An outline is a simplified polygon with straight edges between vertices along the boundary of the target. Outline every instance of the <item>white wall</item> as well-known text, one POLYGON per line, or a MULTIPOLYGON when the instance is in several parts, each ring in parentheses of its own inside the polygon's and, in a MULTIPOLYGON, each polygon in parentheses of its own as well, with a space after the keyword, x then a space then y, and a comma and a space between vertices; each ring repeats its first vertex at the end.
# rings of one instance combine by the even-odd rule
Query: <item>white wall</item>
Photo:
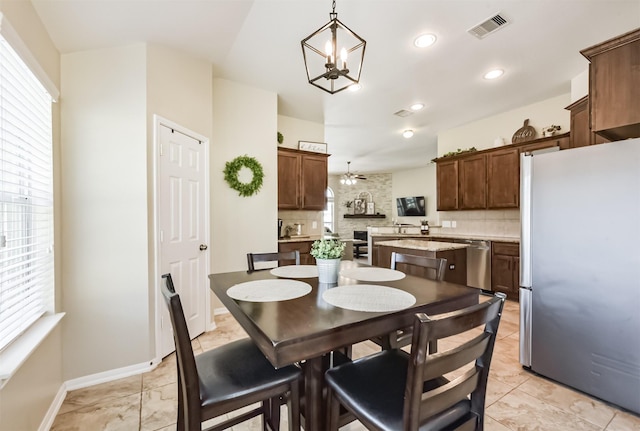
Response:
POLYGON ((438 136, 438 148, 437 153, 439 157, 447 152, 474 147, 479 150, 493 147, 495 138, 503 138, 506 144, 510 144, 513 134, 523 126, 524 119, 529 119, 529 125, 533 126, 537 132, 536 138, 542 137, 541 128, 553 124, 561 126, 561 133, 569 132, 570 123, 570 112, 563 109, 571 103, 570 94, 569 93, 509 111, 442 132, 438 136))
MULTIPOLYGON (((36 430, 40 426, 63 383, 62 368, 62 328, 58 325, 37 348, 17 372, 0 391, 0 430, 36 430)), ((30 1, 0 0, 0 11, 9 22, 54 85, 60 88, 60 55, 48 35, 30 1)), ((60 102, 52 105, 53 125, 54 194, 56 201, 54 205, 55 229, 55 269, 56 273, 55 304, 56 311, 61 311, 62 305, 61 263, 62 259, 61 247, 62 243, 60 224, 61 215, 59 201, 61 197, 60 186, 60 116, 59 112, 60 102)))
POLYGON ((211 219, 212 273, 234 271, 246 269, 246 253, 256 250, 277 250, 277 238, 275 234, 277 225, 277 95, 271 92, 216 78, 213 82, 213 123, 210 179, 212 191, 211 219), (225 182, 223 172, 226 163, 243 154, 256 158, 262 165, 264 172, 263 186, 257 194, 249 197, 242 197, 225 182))
POLYGON ((574 102, 589 94, 589 69, 587 69, 571 80, 571 103, 574 102))
POLYGON ((63 323, 63 367, 66 380, 149 361, 150 350, 148 256, 147 167, 146 46, 140 45, 67 54, 62 56, 62 162, 63 214, 62 227, 64 234, 63 254, 64 306, 67 315, 63 323))

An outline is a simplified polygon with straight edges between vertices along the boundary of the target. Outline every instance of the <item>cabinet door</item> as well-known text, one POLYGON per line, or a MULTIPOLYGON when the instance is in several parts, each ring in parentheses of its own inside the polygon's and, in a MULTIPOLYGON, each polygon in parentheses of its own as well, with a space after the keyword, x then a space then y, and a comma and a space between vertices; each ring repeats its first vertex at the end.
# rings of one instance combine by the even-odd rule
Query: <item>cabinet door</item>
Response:
POLYGON ((588 96, 585 97, 576 102, 569 107, 570 111, 570 136, 568 148, 575 148, 592 144, 592 136, 589 124, 588 96))
POLYGON ((492 152, 487 155, 488 159, 488 208, 517 208, 519 205, 519 152, 517 148, 513 148, 492 152))
POLYGON ((625 44, 615 47, 613 43, 608 45, 607 49, 591 58, 590 73, 591 127, 593 131, 609 139, 616 140, 640 136, 640 84, 640 39, 640 30, 625 39, 629 40, 635 38, 635 41, 628 43, 620 42, 625 44))
POLYGON ((460 188, 459 197, 460 195, 459 209, 485 209, 487 206, 486 190, 487 186, 486 161, 486 156, 483 154, 458 160, 460 172, 460 188))
POLYGON ((278 209, 298 209, 300 205, 299 197, 300 195, 300 156, 296 154, 285 152, 278 152, 278 209))
POLYGON ((498 255, 493 255, 491 268, 492 290, 498 292, 503 292, 507 294, 511 297, 514 292, 514 277, 512 269, 514 259, 512 256, 498 255))
POLYGON ((326 205, 327 173, 327 160, 326 156, 318 156, 304 155, 301 160, 302 162, 301 208, 307 210, 324 210, 326 205))
POLYGON ((441 211, 458 209, 458 161, 437 162, 437 209, 441 211))

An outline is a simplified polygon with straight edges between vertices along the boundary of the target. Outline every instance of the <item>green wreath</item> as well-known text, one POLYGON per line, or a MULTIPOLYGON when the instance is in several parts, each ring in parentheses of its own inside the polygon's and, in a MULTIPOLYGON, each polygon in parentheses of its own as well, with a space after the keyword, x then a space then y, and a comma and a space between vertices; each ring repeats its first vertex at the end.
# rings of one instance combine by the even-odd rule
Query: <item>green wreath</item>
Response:
POLYGON ((231 188, 239 192, 239 195, 246 197, 256 194, 260 189, 263 183, 264 172, 262 166, 255 158, 246 155, 237 157, 230 162, 226 162, 224 172, 224 178, 231 188), (252 181, 248 183, 243 183, 238 180, 238 172, 244 167, 245 167, 251 170, 253 175, 252 181))

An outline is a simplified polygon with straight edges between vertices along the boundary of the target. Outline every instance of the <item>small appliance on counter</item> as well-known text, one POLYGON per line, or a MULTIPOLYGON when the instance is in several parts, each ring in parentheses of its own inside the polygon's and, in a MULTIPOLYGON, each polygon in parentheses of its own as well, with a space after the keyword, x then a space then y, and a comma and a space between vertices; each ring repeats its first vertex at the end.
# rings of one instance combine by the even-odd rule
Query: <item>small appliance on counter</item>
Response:
POLYGON ((279 218, 278 221, 278 227, 277 229, 278 239, 282 239, 282 232, 283 220, 279 218))

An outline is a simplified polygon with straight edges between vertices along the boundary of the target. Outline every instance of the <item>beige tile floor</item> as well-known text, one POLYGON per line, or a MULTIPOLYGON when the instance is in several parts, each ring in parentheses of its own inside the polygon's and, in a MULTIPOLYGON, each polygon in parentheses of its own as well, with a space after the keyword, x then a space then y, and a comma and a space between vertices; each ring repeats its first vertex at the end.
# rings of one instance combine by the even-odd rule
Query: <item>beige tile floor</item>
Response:
MULTIPOLYGON (((563 431, 568 430, 599 431, 640 431, 640 417, 523 370, 518 361, 518 339, 519 311, 517 302, 507 301, 500 327, 493 357, 488 385, 485 429, 489 431, 563 431)), ((176 391, 175 358, 171 354, 152 372, 69 392, 52 427, 53 431, 97 430, 120 431, 162 431, 175 430, 176 404, 176 391)), ((195 354, 247 335, 229 314, 216 317, 217 329, 202 335, 193 341, 195 354)), ((378 350, 371 342, 354 345, 354 356, 359 357, 378 350)), ((256 431, 261 429, 260 419, 256 419, 234 427, 233 431, 256 431)), ((360 423, 352 423, 341 430, 346 431, 359 431, 365 429, 360 423)), ((286 412, 283 412, 284 422, 280 429, 286 430, 286 412)))

